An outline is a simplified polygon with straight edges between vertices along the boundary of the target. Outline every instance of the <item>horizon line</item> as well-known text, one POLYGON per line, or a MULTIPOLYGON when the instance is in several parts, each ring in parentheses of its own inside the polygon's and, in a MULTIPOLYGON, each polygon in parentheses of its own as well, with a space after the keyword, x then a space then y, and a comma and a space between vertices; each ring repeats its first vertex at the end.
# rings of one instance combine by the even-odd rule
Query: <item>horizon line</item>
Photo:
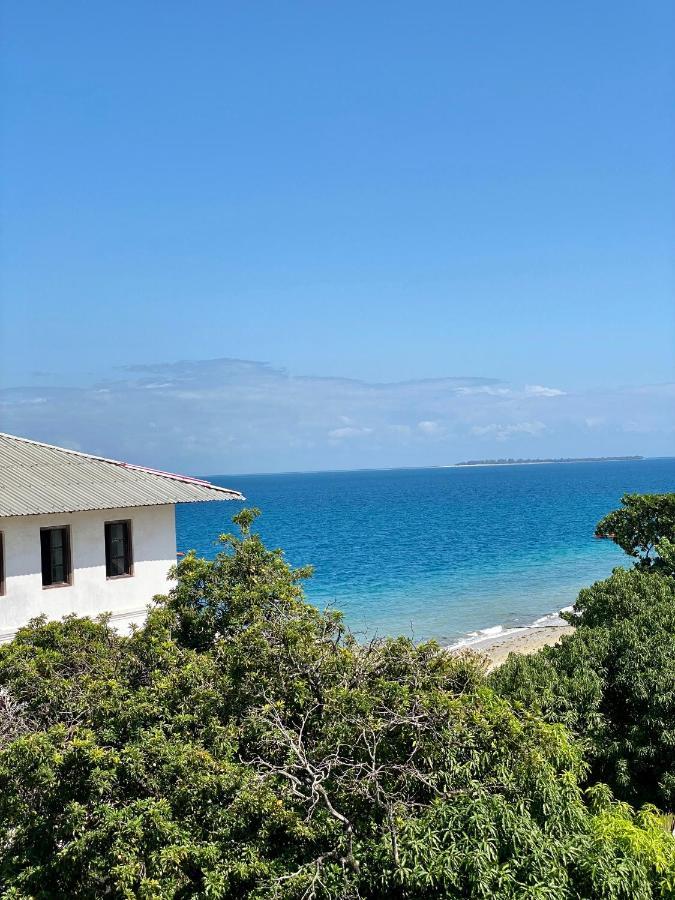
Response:
POLYGON ((200 473, 194 477, 213 479, 218 478, 300 475, 331 474, 362 472, 381 472, 446 469, 458 469, 463 470, 481 468, 509 468, 536 464, 559 465, 569 465, 577 463, 624 462, 637 462, 675 459, 675 455, 660 455, 656 456, 641 456, 639 460, 632 456, 621 458, 617 457, 607 458, 582 458, 576 459, 570 458, 569 462, 544 462, 516 462, 507 464, 493 463, 483 463, 476 465, 464 465, 456 463, 444 464, 373 467, 315 469, 268 471, 260 471, 233 473, 200 473))

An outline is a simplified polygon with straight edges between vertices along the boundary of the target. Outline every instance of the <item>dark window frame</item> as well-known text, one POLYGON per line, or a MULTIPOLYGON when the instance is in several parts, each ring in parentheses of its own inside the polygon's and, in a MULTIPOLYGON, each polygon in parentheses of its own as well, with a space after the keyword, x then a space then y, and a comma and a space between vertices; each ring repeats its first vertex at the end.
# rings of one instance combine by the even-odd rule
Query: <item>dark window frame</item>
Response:
MULTIPOLYGON (((40 528, 41 555, 42 585, 43 590, 57 588, 73 586, 73 578, 72 550, 71 529, 69 523, 64 525, 50 526, 40 528), (44 564, 45 550, 43 546, 43 534, 49 532, 62 531, 65 537, 65 541, 62 548, 63 552, 63 564, 65 573, 68 577, 63 581, 56 581, 45 583, 45 569, 44 564)), ((51 579, 52 571, 49 576, 51 579)))
POLYGON ((4 532, 0 531, 0 596, 5 596, 6 592, 6 583, 5 560, 4 532))
POLYGON ((123 519, 104 522, 104 537, 106 580, 114 580, 134 577, 134 563, 133 544, 132 519, 123 519), (111 553, 111 546, 110 527, 114 525, 124 525, 126 528, 126 538, 124 559, 125 571, 119 574, 110 574, 112 566, 111 553))

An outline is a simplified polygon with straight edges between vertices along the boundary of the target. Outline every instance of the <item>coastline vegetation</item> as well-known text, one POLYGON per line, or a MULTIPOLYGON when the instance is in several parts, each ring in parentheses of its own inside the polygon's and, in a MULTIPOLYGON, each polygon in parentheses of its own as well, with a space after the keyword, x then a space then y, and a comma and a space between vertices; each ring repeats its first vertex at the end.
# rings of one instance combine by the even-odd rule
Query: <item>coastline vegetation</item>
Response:
POLYGON ((305 602, 300 584, 311 572, 289 568, 281 551, 267 549, 252 529, 257 511, 246 509, 234 517, 239 533, 221 535, 222 550, 212 562, 188 554, 175 567, 176 587, 154 601, 146 625, 125 638, 106 622, 71 617, 57 623, 37 620, 0 649, 0 885, 6 898, 307 898, 561 900, 645 900, 675 897, 675 846, 669 817, 675 806, 675 495, 631 497, 597 526, 633 556, 634 565, 581 592, 569 619, 575 630, 557 645, 526 658, 514 656, 488 677, 484 659, 470 651, 456 658, 432 641, 417 645, 407 638, 357 641, 336 612, 320 612, 305 602))
POLYGON ((456 463, 455 467, 480 466, 515 465, 531 464, 558 463, 600 462, 615 461, 635 461, 644 459, 644 457, 639 455, 633 455, 629 456, 612 456, 569 458, 499 458, 475 460, 470 460, 456 463))

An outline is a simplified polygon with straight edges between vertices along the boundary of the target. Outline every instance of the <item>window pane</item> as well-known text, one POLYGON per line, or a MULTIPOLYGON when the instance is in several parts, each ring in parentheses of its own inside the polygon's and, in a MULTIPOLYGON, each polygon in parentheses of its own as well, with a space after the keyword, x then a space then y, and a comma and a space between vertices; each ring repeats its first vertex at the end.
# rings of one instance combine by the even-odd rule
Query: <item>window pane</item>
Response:
POLYGON ((67 530, 63 528, 41 530, 40 534, 41 542, 42 566, 42 580, 43 586, 68 583, 70 578, 70 562, 67 530))
POLYGON ((53 583, 64 583, 67 579, 65 543, 65 535, 63 529, 55 529, 51 531, 52 541, 52 579, 53 583))
POLYGON ((42 566, 42 582, 43 586, 47 586, 51 584, 51 537, 49 531, 40 531, 42 566))
POLYGON ((107 577, 115 577, 131 574, 131 551, 129 522, 120 522, 106 523, 105 529, 106 553, 106 571, 107 577))

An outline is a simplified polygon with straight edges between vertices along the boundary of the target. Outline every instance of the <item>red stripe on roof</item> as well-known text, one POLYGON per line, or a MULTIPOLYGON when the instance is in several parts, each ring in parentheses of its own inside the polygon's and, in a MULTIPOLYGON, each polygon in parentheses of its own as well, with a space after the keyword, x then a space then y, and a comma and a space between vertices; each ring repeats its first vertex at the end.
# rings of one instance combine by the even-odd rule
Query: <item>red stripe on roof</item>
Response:
POLYGON ((137 470, 160 476, 165 477, 184 482, 196 484, 209 487, 216 487, 206 480, 201 479, 176 473, 173 473, 145 466, 123 462, 117 464, 129 469, 137 470))

